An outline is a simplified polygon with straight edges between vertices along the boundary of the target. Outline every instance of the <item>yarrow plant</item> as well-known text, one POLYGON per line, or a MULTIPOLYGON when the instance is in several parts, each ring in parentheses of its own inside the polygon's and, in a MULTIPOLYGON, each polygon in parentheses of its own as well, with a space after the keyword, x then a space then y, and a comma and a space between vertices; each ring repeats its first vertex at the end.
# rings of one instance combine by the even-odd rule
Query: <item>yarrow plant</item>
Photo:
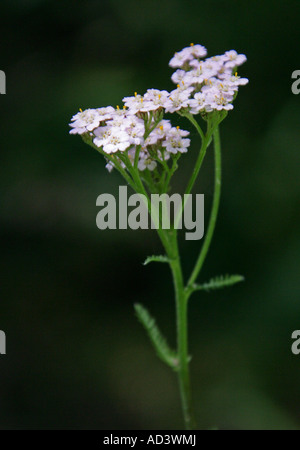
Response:
POLYGON ((207 291, 232 285, 243 280, 241 275, 230 275, 216 277, 205 283, 196 283, 210 246, 215 227, 220 200, 221 184, 221 149, 219 131, 219 126, 232 108, 240 86, 248 84, 248 79, 240 77, 237 72, 239 66, 246 61, 246 56, 233 50, 228 51, 224 54, 206 58, 207 51, 204 46, 191 44, 171 57, 169 64, 175 71, 170 77, 177 87, 170 92, 165 90, 149 89, 143 96, 137 93, 123 99, 124 104, 123 108, 110 106, 80 111, 74 115, 70 124, 72 134, 79 134, 84 141, 104 156, 108 171, 117 170, 136 193, 141 194, 146 198, 146 205, 152 217, 157 217, 157 231, 166 255, 148 257, 144 263, 155 262, 168 263, 172 272, 175 294, 177 333, 177 350, 172 350, 159 330, 155 321, 141 304, 135 304, 136 314, 146 330, 160 358, 178 374, 184 420, 187 430, 196 428, 192 405, 189 370, 190 358, 188 351, 188 300, 195 291, 207 291), (189 132, 173 125, 170 120, 164 117, 168 113, 187 118, 196 129, 201 139, 201 146, 190 178, 184 194, 190 194, 193 188, 209 145, 214 142, 215 177, 214 194, 209 222, 201 249, 191 274, 186 283, 184 280, 178 245, 178 234, 176 225, 181 218, 185 207, 184 200, 170 229, 163 229, 159 212, 151 210, 150 194, 167 194, 170 190, 170 182, 177 169, 181 155, 188 152, 190 145, 189 132), (194 116, 199 116, 199 122, 194 116))

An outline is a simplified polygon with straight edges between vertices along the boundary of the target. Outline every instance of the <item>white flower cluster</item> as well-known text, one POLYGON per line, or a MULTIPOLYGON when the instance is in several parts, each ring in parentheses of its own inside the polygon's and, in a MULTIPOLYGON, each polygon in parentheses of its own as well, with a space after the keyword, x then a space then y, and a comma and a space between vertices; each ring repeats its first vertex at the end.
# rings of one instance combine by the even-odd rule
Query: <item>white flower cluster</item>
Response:
MULTIPOLYGON (((164 113, 185 112, 205 115, 214 111, 229 110, 233 108, 232 104, 240 85, 248 84, 248 79, 239 77, 236 72, 238 66, 246 62, 246 56, 233 50, 227 52, 223 55, 216 56, 202 60, 207 54, 205 47, 193 44, 175 54, 168 65, 176 69, 171 78, 173 82, 177 84, 177 88, 169 93, 164 90, 150 89, 142 96, 137 94, 123 99, 124 105, 123 109, 115 108, 111 106, 95 109, 80 110, 72 119, 70 133, 88 136, 95 146, 102 149, 106 155, 114 154, 121 166, 126 167, 121 154, 125 152, 130 161, 133 165, 138 151, 138 169, 142 171, 146 169, 153 171, 160 162, 164 164, 174 155, 178 153, 185 153, 190 145, 190 139, 186 138, 189 133, 171 125, 170 121, 163 119, 164 113)), ((112 170, 114 162, 110 161, 107 165, 108 170, 112 170)))
POLYGON ((236 71, 238 67, 246 61, 246 56, 243 54, 239 54, 234 50, 228 51, 223 54, 201 60, 205 57, 207 52, 204 46, 191 44, 191 45, 176 53, 169 63, 170 66, 177 69, 173 74, 171 78, 173 82, 177 84, 177 88, 171 92, 169 97, 172 101, 173 105, 165 110, 172 112, 187 108, 191 114, 195 114, 211 112, 215 110, 228 110, 233 109, 232 103, 237 93, 239 86, 244 85, 248 83, 248 79, 239 77, 236 71))
MULTIPOLYGON (((137 147, 139 152, 138 166, 139 170, 154 170, 157 166, 157 162, 170 160, 170 154, 185 153, 191 141, 185 137, 190 133, 172 126, 169 120, 160 119, 163 106, 169 94, 165 91, 150 89, 143 97, 136 94, 132 97, 123 98, 124 104, 123 109, 110 107, 84 110, 78 113, 72 118, 70 134, 87 134, 92 138, 94 145, 102 149, 104 153, 109 154, 115 153, 119 156, 118 152, 126 152, 130 161, 134 163, 137 147)), ((110 161, 106 166, 108 170, 112 170, 113 165, 110 161)), ((121 166, 126 167, 120 159, 121 166)))

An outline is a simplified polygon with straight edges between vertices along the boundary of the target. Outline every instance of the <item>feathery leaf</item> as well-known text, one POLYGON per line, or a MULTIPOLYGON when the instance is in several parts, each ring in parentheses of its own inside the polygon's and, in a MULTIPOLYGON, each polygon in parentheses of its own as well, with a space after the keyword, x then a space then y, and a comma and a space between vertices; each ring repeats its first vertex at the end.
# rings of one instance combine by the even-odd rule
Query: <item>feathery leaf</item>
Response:
POLYGON ((244 281, 244 277, 240 275, 220 275, 222 276, 218 276, 211 279, 207 282, 200 285, 195 284, 191 287, 193 291, 199 290, 203 290, 209 292, 210 290, 214 290, 219 289, 233 285, 240 282, 244 281))
POLYGON ((144 307, 140 304, 135 304, 134 306, 136 314, 139 320, 144 327, 156 351, 159 358, 173 369, 178 371, 178 357, 175 351, 172 350, 168 345, 166 340, 163 336, 158 328, 155 320, 144 307))
POLYGON ((150 263, 151 262, 155 262, 168 263, 170 260, 167 256, 159 255, 148 256, 147 258, 143 264, 144 265, 146 265, 150 263))

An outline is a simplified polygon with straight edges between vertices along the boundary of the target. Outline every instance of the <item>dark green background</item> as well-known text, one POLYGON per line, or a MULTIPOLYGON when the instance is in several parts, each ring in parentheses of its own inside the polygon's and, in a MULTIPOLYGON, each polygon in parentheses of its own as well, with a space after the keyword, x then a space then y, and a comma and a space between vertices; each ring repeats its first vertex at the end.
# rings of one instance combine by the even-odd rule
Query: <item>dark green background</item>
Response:
MULTIPOLYGON (((118 185, 123 182, 116 173, 108 174, 101 156, 83 144, 80 138, 68 135, 68 122, 77 109, 119 104, 124 96, 151 88, 172 89, 168 62, 174 52, 193 42, 205 45, 211 56, 233 48, 247 55, 248 61, 239 72, 251 80, 237 98, 234 109, 222 125, 223 165, 224 180, 220 213, 215 236, 201 279, 224 273, 245 274, 246 283, 220 292, 193 296, 190 305, 190 350, 193 356, 191 367, 195 407, 200 428, 218 427, 228 429, 300 428, 300 357, 291 353, 291 332, 300 328, 300 291, 299 287, 300 243, 299 225, 300 97, 291 93, 291 73, 300 68, 300 1, 237 1, 145 0, 79 1, 1 0, 0 67, 7 75, 7 95, 0 96, 1 184, 1 282, 0 327, 7 334, 7 356, 0 356, 0 429, 170 429, 183 428, 176 377, 157 359, 133 313, 133 302, 141 302, 149 308, 172 344, 175 340, 173 292, 168 268, 162 265, 141 266, 145 256, 162 251, 154 231, 99 231, 95 225, 97 195, 105 192, 117 193, 118 185)), ((205 198, 207 213, 213 193, 212 156, 210 151, 196 188, 205 198)), ((199 140, 192 130, 193 143, 177 174, 177 189, 183 189, 196 156, 199 140)), ((202 243, 181 240, 186 276, 202 243)), ((179 119, 181 127, 191 129, 186 121, 179 119)))

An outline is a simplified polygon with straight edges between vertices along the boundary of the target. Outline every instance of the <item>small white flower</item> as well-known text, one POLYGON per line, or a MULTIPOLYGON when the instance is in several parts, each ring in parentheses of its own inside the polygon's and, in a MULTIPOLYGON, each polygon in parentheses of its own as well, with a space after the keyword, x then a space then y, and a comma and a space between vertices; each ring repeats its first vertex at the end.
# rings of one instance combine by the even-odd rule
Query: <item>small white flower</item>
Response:
POLYGON ((236 87, 241 86, 248 84, 249 80, 246 78, 241 78, 236 74, 234 75, 233 75, 226 80, 229 85, 236 86, 236 87))
POLYGON ((96 127, 98 127, 100 123, 101 117, 97 111, 96 109, 86 109, 88 110, 78 112, 71 120, 70 127, 73 127, 69 134, 82 134, 89 131, 93 131, 96 127))
POLYGON ((143 96, 140 95, 135 92, 135 95, 130 97, 124 97, 123 100, 124 104, 128 109, 128 114, 135 114, 138 112, 142 111, 144 107, 144 100, 143 96))
POLYGON ((145 128, 144 121, 136 116, 132 115, 126 121, 126 131, 130 139, 130 143, 136 145, 142 145, 144 141, 145 128))
POLYGON ((108 122, 109 127, 118 130, 125 130, 127 126, 128 120, 125 115, 125 110, 122 115, 115 115, 113 119, 108 122))
POLYGON ((168 132, 167 137, 171 136, 177 139, 188 136, 190 134, 189 131, 180 129, 178 126, 176 127, 172 127, 170 131, 168 132))
POLYGON ((184 70, 178 69, 172 74, 171 79, 175 84, 179 84, 183 81, 184 81, 187 74, 188 73, 184 70))
POLYGON ((112 115, 112 118, 115 119, 119 117, 126 117, 128 114, 128 112, 125 105, 124 105, 122 109, 121 109, 118 104, 115 110, 114 108, 114 111, 112 115))
POLYGON ((99 128, 95 129, 94 134, 96 136, 93 141, 97 147, 103 147, 103 151, 109 154, 114 153, 118 151, 123 151, 130 146, 130 138, 126 132, 117 128, 109 126, 99 127, 99 128))
POLYGON ((176 154, 177 152, 183 153, 187 152, 187 150, 190 144, 190 139, 184 139, 182 138, 190 134, 189 133, 188 131, 182 130, 178 127, 174 128, 174 127, 166 134, 166 139, 162 144, 163 147, 166 147, 166 150, 170 153, 176 154))
POLYGON ((179 86, 178 88, 170 92, 169 99, 171 101, 170 105, 166 106, 166 112, 174 112, 179 110, 188 106, 188 100, 192 91, 194 90, 193 88, 189 88, 183 89, 183 88, 179 86))
POLYGON ((212 58, 208 58, 203 61, 196 61, 196 63, 190 62, 190 65, 193 65, 194 69, 195 67, 196 69, 201 62, 204 68, 207 73, 207 78, 209 78, 211 76, 216 76, 214 75, 210 75, 210 73, 216 74, 219 72, 218 71, 223 64, 223 62, 221 61, 217 61, 212 58))
POLYGON ((99 118, 100 122, 108 120, 113 118, 114 114, 115 114, 115 110, 112 106, 108 106, 108 107, 97 108, 96 110, 99 116, 99 118))
POLYGON ((103 144, 103 151, 108 154, 126 150, 130 145, 130 139, 127 133, 123 131, 118 131, 120 132, 113 133, 109 136, 107 138, 103 144))
POLYGON ((172 128, 171 124, 169 120, 162 120, 150 134, 146 140, 145 143, 147 145, 153 145, 157 144, 158 141, 164 139, 169 130, 172 128))
POLYGON ((201 45, 197 44, 198 45, 191 44, 190 47, 187 47, 180 51, 175 53, 174 57, 170 60, 169 65, 174 68, 178 68, 182 67, 185 63, 190 61, 196 58, 201 58, 206 56, 207 52, 205 47, 201 45))
POLYGON ((141 157, 138 163, 138 168, 140 171, 144 171, 146 169, 152 171, 157 167, 157 163, 145 154, 144 157, 141 157))
POLYGON ((190 59, 198 58, 202 58, 206 56, 207 54, 207 49, 203 46, 199 44, 193 45, 195 44, 190 44, 190 46, 189 48, 191 57, 190 59))
POLYGON ((108 126, 105 126, 97 128, 93 132, 95 136, 96 136, 93 141, 94 143, 97 147, 101 147, 105 144, 112 133, 112 128, 108 126))
POLYGON ((217 74, 216 70, 212 69, 208 69, 205 64, 205 62, 198 62, 197 60, 197 65, 193 66, 196 67, 188 72, 187 73, 184 82, 188 85, 198 84, 202 84, 205 80, 217 74))
POLYGON ((179 52, 176 52, 169 62, 170 67, 177 68, 181 68, 189 59, 187 54, 188 53, 183 50, 179 52))
POLYGON ((179 152, 182 153, 186 153, 190 144, 190 139, 182 139, 178 140, 172 139, 171 138, 169 139, 163 143, 163 146, 165 146, 167 151, 170 153, 175 154, 179 152))
POLYGON ((226 96, 223 92, 216 89, 212 89, 206 93, 206 98, 207 102, 213 110, 229 110, 233 109, 233 105, 231 104, 232 98, 231 96, 226 96))
POLYGON ((235 50, 232 50, 225 52, 225 66, 228 68, 233 69, 234 67, 242 65, 247 59, 245 55, 243 54, 238 54, 235 50))
POLYGON ((219 68, 224 64, 227 59, 227 58, 224 54, 222 55, 216 55, 212 57, 208 58, 205 60, 207 64, 212 64, 219 68))
POLYGON ((189 105, 191 109, 190 112, 192 114, 197 114, 201 111, 207 110, 206 111, 208 112, 212 110, 211 106, 207 102, 207 97, 204 92, 199 92, 194 95, 194 98, 189 100, 189 105))
POLYGON ((108 171, 110 174, 114 168, 114 165, 110 162, 108 162, 105 167, 108 171))
POLYGON ((170 153, 165 149, 167 148, 162 149, 165 151, 160 151, 160 149, 157 153, 158 158, 162 161, 168 161, 170 158, 170 153))
POLYGON ((215 78, 211 78, 213 79, 208 80, 207 84, 202 88, 202 92, 207 94, 208 95, 211 90, 213 90, 212 92, 218 91, 228 98, 232 100, 232 98, 237 90, 238 90, 238 86, 237 86, 233 83, 229 83, 227 82, 227 78, 224 78, 224 80, 219 80, 215 78))
POLYGON ((78 134, 80 135, 86 133, 87 131, 85 127, 76 127, 76 126, 72 124, 68 124, 73 128, 69 131, 69 134, 78 134))
POLYGON ((165 108, 169 103, 169 92, 165 90, 161 91, 156 89, 148 89, 145 95, 144 94, 143 109, 140 111, 153 111, 160 108, 165 108))

